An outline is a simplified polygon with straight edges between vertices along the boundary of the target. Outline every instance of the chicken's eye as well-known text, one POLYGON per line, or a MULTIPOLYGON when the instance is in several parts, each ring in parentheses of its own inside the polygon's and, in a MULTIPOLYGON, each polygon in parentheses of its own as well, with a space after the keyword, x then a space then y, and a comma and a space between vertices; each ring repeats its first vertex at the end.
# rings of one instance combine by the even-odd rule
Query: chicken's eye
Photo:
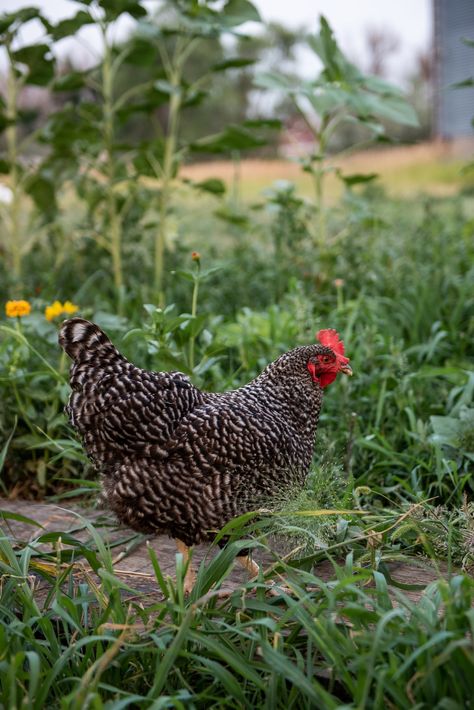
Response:
POLYGON ((329 363, 330 361, 330 357, 326 355, 324 355, 321 357, 321 361, 324 363, 329 363))

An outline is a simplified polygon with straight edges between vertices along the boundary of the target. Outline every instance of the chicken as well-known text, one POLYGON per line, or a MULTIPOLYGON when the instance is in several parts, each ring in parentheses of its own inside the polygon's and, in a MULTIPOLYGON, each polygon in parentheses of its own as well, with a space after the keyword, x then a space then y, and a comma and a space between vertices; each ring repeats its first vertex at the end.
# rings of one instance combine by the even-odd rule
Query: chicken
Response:
MULTIPOLYGON (((325 387, 334 381, 338 373, 352 374, 342 341, 334 330, 319 330, 316 344, 298 347, 279 357, 251 382, 240 389, 223 393, 204 392, 193 385, 187 376, 179 372, 153 372, 138 368, 125 359, 98 326, 81 318, 72 318, 63 323, 59 338, 60 345, 72 359, 70 382, 72 390, 66 410, 72 425, 80 436, 87 454, 101 474, 104 499, 121 522, 143 533, 167 533, 173 537, 187 561, 191 545, 212 539, 216 531, 234 517, 270 504, 272 499, 303 485, 311 464, 316 430, 325 387)), ((253 575, 259 569, 245 554, 239 560, 253 575)), ((185 585, 188 591, 193 585, 193 571, 189 565, 185 585)))

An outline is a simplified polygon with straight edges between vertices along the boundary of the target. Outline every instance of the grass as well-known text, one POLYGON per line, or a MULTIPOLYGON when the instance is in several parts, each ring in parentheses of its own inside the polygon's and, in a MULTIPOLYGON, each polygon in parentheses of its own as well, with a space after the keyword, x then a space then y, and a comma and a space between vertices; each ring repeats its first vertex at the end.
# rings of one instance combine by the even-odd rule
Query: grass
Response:
MULTIPOLYGON (((474 581, 458 573, 431 583, 416 603, 400 592, 389 593, 384 573, 364 564, 356 543, 347 540, 336 556, 345 549, 345 562, 334 564, 334 580, 326 583, 308 565, 308 557, 289 564, 276 556, 275 565, 292 591, 273 598, 267 595, 264 580, 241 586, 226 600, 218 599, 211 590, 222 583, 244 541, 232 543, 199 569, 196 587, 188 600, 183 596, 183 565, 178 555, 176 583, 164 575, 152 550, 149 557, 161 598, 144 608, 139 594, 114 575, 111 552, 103 543, 100 531, 84 520, 91 536, 87 544, 66 537, 53 556, 40 552, 39 542, 54 540, 50 533, 15 551, 7 537, 0 538, 2 576, 0 690, 3 707, 56 708, 163 708, 252 708, 335 708, 345 704, 355 708, 431 706, 461 708, 468 707, 473 694, 474 581), (51 588, 46 604, 39 606, 32 590, 31 566, 34 561, 51 588), (85 554, 93 571, 78 585, 73 576, 73 565, 85 554), (133 594, 130 602, 122 596, 133 594)), ((264 548, 270 554, 263 539, 249 544, 264 548)))
MULTIPOLYGON (((473 535, 474 309, 472 286, 474 203, 468 191, 455 196, 402 198, 373 185, 346 193, 329 211, 327 243, 314 245, 312 228, 315 210, 294 190, 281 188, 262 198, 260 208, 207 198, 189 200, 186 191, 176 196, 173 215, 177 235, 168 257, 167 310, 149 303, 148 236, 142 221, 128 224, 126 288, 122 296, 123 315, 116 316, 116 296, 108 286, 106 256, 73 226, 85 218, 68 202, 67 223, 71 241, 53 250, 55 234, 24 261, 28 280, 22 295, 32 301, 32 315, 1 325, 0 426, 5 439, 0 449, 1 486, 5 495, 38 498, 94 494, 98 483, 62 413, 67 394, 67 364, 57 348, 57 323, 45 321, 43 308, 56 298, 78 302, 83 315, 101 323, 129 358, 145 368, 185 370, 201 388, 220 390, 241 386, 284 350, 312 340, 319 327, 336 327, 345 341, 355 377, 335 383, 327 393, 318 429, 314 471, 303 493, 251 528, 251 540, 241 540, 243 521, 234 524, 235 541, 200 568, 196 589, 188 600, 183 596, 183 560, 177 558, 177 580, 167 578, 150 549, 150 566, 161 594, 151 601, 114 573, 113 552, 103 540, 101 528, 84 519, 89 539, 81 542, 64 531, 40 532, 26 545, 6 531, 0 539, 0 702, 7 708, 326 708, 467 708, 474 697, 473 535), (293 591, 277 598, 266 595, 263 577, 256 585, 245 584, 224 601, 211 592, 224 582, 241 545, 258 547, 271 557, 266 540, 277 533, 289 549, 302 548, 289 560, 274 556, 275 570, 293 591), (428 559, 438 574, 416 603, 405 585, 391 579, 390 562, 402 560, 416 565, 428 559), (190 316, 195 272, 190 250, 202 252, 197 315, 190 316), (317 565, 324 559, 335 567, 331 582, 319 579, 317 565), (33 583, 39 575, 49 589, 46 601, 39 603, 33 583), (310 513, 323 509, 357 510, 329 518, 310 513), (87 570, 77 577, 78 562, 87 570)), ((399 176, 431 174, 434 155, 428 153, 415 170, 407 155, 387 169, 394 187, 399 176)), ((456 167, 442 165, 433 172, 456 185, 456 167)), ((268 165, 259 163, 263 172, 251 178, 269 184, 268 165)), ((243 194, 255 195, 255 183, 243 183, 243 194)))

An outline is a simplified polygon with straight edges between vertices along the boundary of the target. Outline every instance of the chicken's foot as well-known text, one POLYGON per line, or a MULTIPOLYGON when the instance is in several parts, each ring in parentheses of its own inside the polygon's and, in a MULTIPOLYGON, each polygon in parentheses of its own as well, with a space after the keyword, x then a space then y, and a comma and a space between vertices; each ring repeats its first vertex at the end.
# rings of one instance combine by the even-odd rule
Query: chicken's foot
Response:
POLYGON ((257 576, 259 572, 259 567, 257 563, 252 559, 250 555, 245 555, 243 556, 237 556, 237 560, 239 564, 247 570, 249 574, 251 579, 257 576))
POLYGON ((176 545, 179 553, 183 554, 183 561, 186 568, 183 588, 186 595, 190 594, 194 586, 196 578, 196 574, 194 568, 190 559, 190 548, 184 543, 180 539, 175 539, 176 545))
MULTIPOLYGON (((259 565, 252 559, 250 555, 246 555, 244 556, 237 556, 238 563, 248 571, 251 580, 258 576, 259 572, 259 565)), ((273 580, 270 580, 268 588, 269 593, 273 596, 280 596, 281 592, 291 595, 292 593, 290 589, 284 585, 278 584, 273 580)))

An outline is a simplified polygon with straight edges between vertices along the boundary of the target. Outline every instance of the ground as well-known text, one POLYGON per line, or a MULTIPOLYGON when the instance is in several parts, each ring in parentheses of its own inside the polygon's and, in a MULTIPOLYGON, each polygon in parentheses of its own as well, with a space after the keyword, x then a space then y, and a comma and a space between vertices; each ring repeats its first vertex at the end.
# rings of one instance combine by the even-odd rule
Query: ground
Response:
MULTIPOLYGON (((470 181, 469 175, 463 174, 462 168, 465 164, 465 155, 459 155, 450 144, 439 142, 431 142, 410 146, 396 146, 380 149, 372 149, 328 160, 328 164, 339 167, 345 175, 364 173, 378 173, 381 183, 393 196, 412 196, 421 192, 437 196, 447 196, 456 194, 466 181, 470 181)), ((184 166, 181 171, 181 176, 196 181, 201 181, 211 177, 220 178, 229 185, 237 176, 241 189, 243 199, 254 199, 275 180, 289 180, 296 184, 299 192, 305 195, 313 195, 313 188, 310 176, 301 170, 301 165, 295 161, 246 159, 236 165, 230 161, 213 161, 184 166)), ((331 202, 337 200, 342 194, 342 185, 333 174, 329 174, 325 190, 326 196, 331 202)))
MULTIPOLYGON (((105 542, 113 546, 114 569, 116 576, 139 593, 142 601, 151 603, 160 595, 152 568, 148 548, 149 544, 153 546, 163 573, 171 576, 175 575, 177 550, 173 540, 165 536, 157 536, 148 540, 127 528, 117 526, 110 516, 100 511, 82 508, 78 505, 66 507, 49 503, 33 503, 24 501, 0 499, 0 511, 33 519, 42 526, 41 530, 19 520, 4 518, 0 526, 16 541, 24 543, 46 532, 60 532, 73 534, 76 539, 85 540, 89 534, 83 523, 83 518, 93 522, 103 535, 105 542)), ((404 593, 415 602, 431 582, 446 574, 446 565, 441 563, 437 571, 432 564, 419 557, 410 562, 388 564, 391 578, 401 585, 419 586, 418 590, 409 590, 404 593)), ((246 578, 246 573, 236 565, 225 583, 225 588, 236 589, 246 578)), ((314 573, 325 582, 335 578, 334 567, 326 560, 315 567, 314 573)), ((199 545, 194 548, 193 559, 196 566, 213 553, 209 546, 199 545)), ((45 581, 34 580, 38 600, 45 600, 49 585, 45 581)), ((76 578, 79 583, 84 577, 84 569, 81 563, 76 578)), ((265 567, 271 560, 259 560, 265 567)), ((395 597, 394 588, 389 585, 390 593, 395 597)))

